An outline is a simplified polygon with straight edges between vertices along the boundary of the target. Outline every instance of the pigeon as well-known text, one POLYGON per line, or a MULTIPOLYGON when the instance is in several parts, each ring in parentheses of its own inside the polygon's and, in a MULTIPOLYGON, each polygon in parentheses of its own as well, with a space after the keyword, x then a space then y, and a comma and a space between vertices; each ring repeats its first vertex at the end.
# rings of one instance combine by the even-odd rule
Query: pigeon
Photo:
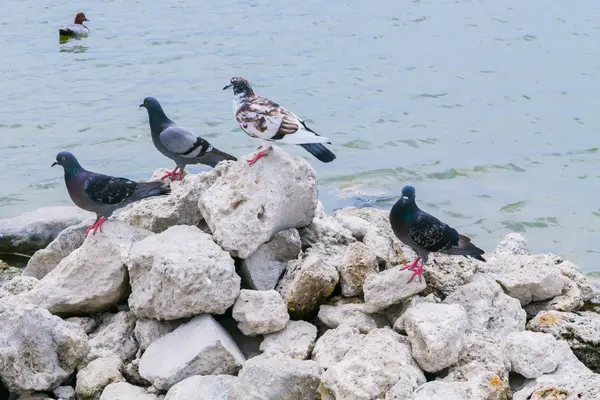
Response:
POLYGON ((98 229, 102 230, 102 225, 112 214, 116 210, 139 200, 153 196, 168 195, 171 191, 170 187, 162 182, 136 182, 123 178, 113 177, 85 170, 72 153, 63 151, 57 154, 56 160, 51 166, 59 165, 63 167, 66 186, 72 201, 79 207, 87 211, 96 213, 97 219, 85 232, 86 237, 93 228, 93 235, 98 229))
POLYGON ((327 163, 336 159, 335 154, 325 147, 322 143, 332 144, 327 138, 319 135, 314 131, 307 127, 306 123, 294 114, 278 104, 264 97, 256 96, 250 84, 244 77, 233 77, 223 90, 233 88, 234 97, 233 104, 234 117, 242 130, 251 137, 260 139, 262 143, 254 157, 247 161, 251 166, 259 159, 267 155, 272 148, 269 142, 274 142, 298 144, 322 162, 327 163), (259 150, 266 146, 265 150, 259 150))
POLYGON ((78 13, 75 18, 74 23, 66 26, 63 28, 59 29, 59 35, 61 36, 78 37, 87 35, 89 33, 89 29, 82 23, 89 20, 86 18, 84 13, 78 13))
POLYGON ((226 160, 237 161, 237 158, 215 148, 207 141, 198 136, 188 129, 178 126, 166 116, 158 100, 152 97, 146 97, 140 107, 146 108, 148 112, 152 139, 155 146, 162 154, 176 162, 176 168, 161 178, 162 179, 169 177, 174 181, 183 179, 183 170, 187 164, 197 164, 199 163, 214 167, 220 162, 226 160))
POLYGON ((412 264, 406 264, 402 270, 408 269, 414 273, 408 282, 412 281, 416 275, 421 282, 423 266, 428 260, 428 253, 435 252, 447 254, 468 256, 484 262, 486 261, 481 255, 486 252, 475 246, 468 237, 460 234, 454 229, 431 215, 421 210, 417 205, 415 199, 415 188, 411 186, 405 186, 402 190, 402 196, 391 209, 389 218, 392 229, 396 237, 416 252, 418 256, 412 264), (417 264, 421 259, 421 265, 417 264))

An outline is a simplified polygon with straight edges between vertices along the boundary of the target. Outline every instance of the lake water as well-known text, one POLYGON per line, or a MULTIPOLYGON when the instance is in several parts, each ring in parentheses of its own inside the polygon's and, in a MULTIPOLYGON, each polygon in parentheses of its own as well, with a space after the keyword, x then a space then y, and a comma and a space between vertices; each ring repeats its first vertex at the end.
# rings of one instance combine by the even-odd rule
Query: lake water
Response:
POLYGON ((87 1, 85 5, 60 2, 5 0, 0 18, 1 49, 0 166, 0 218, 44 206, 70 204, 60 169, 50 167, 58 150, 72 150, 87 169, 137 179, 147 179, 157 167, 173 167, 151 144, 146 111, 137 107, 145 96, 157 96, 173 120, 198 132, 218 147, 239 156, 252 152, 258 144, 238 129, 231 112, 232 92, 220 90, 235 75, 248 77, 258 93, 274 99, 308 121, 316 131, 331 138, 337 161, 323 165, 298 146, 284 146, 285 151, 307 158, 320 176, 320 196, 328 210, 348 205, 370 205, 389 209, 405 184, 415 184, 421 207, 474 238, 474 242, 490 252, 508 231, 524 231, 533 251, 563 254, 587 271, 600 270, 597 262, 600 219, 599 182, 600 72, 600 4, 597 0, 565 1, 376 1, 343 3, 311 0, 279 2, 265 1, 87 1), (57 28, 71 22, 78 11, 87 13, 90 37, 60 45, 57 28))

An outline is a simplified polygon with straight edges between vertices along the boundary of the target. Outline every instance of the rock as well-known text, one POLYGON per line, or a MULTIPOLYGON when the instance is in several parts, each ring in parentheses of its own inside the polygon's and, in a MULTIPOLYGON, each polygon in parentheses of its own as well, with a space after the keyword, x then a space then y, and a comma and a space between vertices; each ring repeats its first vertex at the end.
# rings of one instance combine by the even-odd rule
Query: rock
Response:
POLYGON ((414 394, 413 400, 479 400, 483 399, 488 400, 504 400, 509 399, 510 391, 509 387, 495 375, 481 374, 468 381, 452 381, 436 380, 422 385, 414 394))
POLYGON ((301 255, 298 260, 290 261, 285 274, 278 284, 277 290, 285 300, 290 316, 297 319, 301 319, 315 313, 318 309, 320 304, 324 302, 333 292, 339 280, 339 276, 337 270, 332 266, 323 262, 322 258, 318 254, 310 252, 301 255))
POLYGON ((357 328, 362 333, 367 333, 372 330, 383 327, 387 325, 385 318, 377 315, 370 315, 365 304, 345 304, 334 306, 324 304, 320 306, 319 312, 317 317, 321 322, 329 328, 335 328, 342 324, 357 328))
POLYGON ((140 375, 161 390, 167 390, 175 384, 191 376, 198 375, 236 374, 245 360, 243 355, 227 332, 209 315, 201 315, 182 325, 173 331, 154 342, 148 347, 140 360, 139 369, 140 375))
POLYGON ((413 272, 408 270, 403 270, 399 267, 395 267, 377 274, 369 275, 365 281, 363 289, 365 302, 369 307, 371 311, 380 311, 392 305, 397 304, 408 298, 425 290, 426 286, 425 281, 419 282, 418 277, 409 283, 408 281, 411 277, 413 272))
POLYGON ((233 317, 238 323, 238 327, 246 336, 255 336, 261 334, 266 334, 279 331, 284 328, 289 319, 289 317, 285 303, 279 293, 275 290, 265 291, 259 291, 242 289, 237 299, 233 308, 233 317))
POLYGON ((521 307, 519 301, 505 294, 498 283, 487 274, 476 274, 470 283, 460 287, 444 299, 444 304, 456 304, 462 306, 467 312, 472 329, 500 338, 504 338, 512 332, 525 330, 526 314, 521 307))
POLYGON ((247 259, 242 260, 240 273, 248 283, 250 288, 256 290, 271 290, 275 288, 277 283, 287 267, 288 261, 296 259, 301 250, 301 240, 297 229, 292 228, 278 233, 268 242, 261 245, 247 259))
POLYGON ((105 314, 97 330, 90 335, 89 343, 91 347, 90 351, 86 358, 88 362, 100 357, 113 357, 119 359, 122 363, 126 363, 134 357, 138 349, 138 345, 134 336, 134 330, 137 319, 133 313, 122 311, 116 314, 105 314))
POLYGON ((343 324, 334 329, 328 330, 316 341, 311 358, 319 364, 322 368, 327 369, 341 361, 351 349, 361 343, 363 336, 360 334, 358 329, 343 324))
POLYGON ((424 297, 416 295, 400 304, 391 307, 383 311, 390 323, 393 323, 393 330, 402 334, 406 334, 405 329, 405 319, 407 315, 406 311, 411 308, 417 305, 425 302, 435 304, 441 303, 441 300, 433 294, 430 294, 424 297))
POLYGON ((340 246, 344 247, 352 243, 357 241, 353 236, 351 231, 345 228, 337 219, 332 216, 326 216, 322 218, 314 218, 310 225, 300 230, 300 234, 303 248, 318 247, 325 247, 340 246))
POLYGON ((138 386, 148 387, 151 386, 151 383, 145 379, 140 376, 139 371, 139 359, 135 359, 123 367, 122 373, 125 378, 128 382, 138 386))
POLYGON ((181 323, 180 321, 159 321, 151 319, 139 319, 136 323, 134 333, 138 343, 139 343, 139 348, 142 352, 145 351, 150 344, 176 329, 181 323))
MULTIPOLYGON (((14 278, 21 275, 21 268, 13 267, 0 260, 0 289, 9 281, 14 278)), ((0 298, 9 293, 0 290, 0 298)))
POLYGON ((383 397, 400 379, 404 379, 406 385, 410 386, 413 390, 426 381, 425 377, 412 358, 410 346, 402 337, 388 328, 372 330, 369 334, 363 336, 345 355, 341 361, 331 366, 322 376, 322 381, 319 391, 323 400, 343 399, 372 400, 383 397))
MULTIPOLYGON (((475 259, 448 255, 444 254, 434 253, 429 255, 429 260, 423 271, 423 275, 426 280, 430 290, 434 290, 443 297, 448 295, 455 291, 457 288, 470 282, 473 276, 480 268, 483 263, 475 259)), ((406 248, 403 249, 411 261, 416 255, 406 248)))
MULTIPOLYGON (((553 254, 548 255, 551 257, 562 275, 576 284, 580 291, 583 302, 587 302, 592 300, 600 295, 600 290, 594 287, 594 286, 587 276, 581 273, 580 269, 573 263, 553 254)), ((560 311, 569 311, 567 310, 557 310, 560 311)), ((564 291, 562 295, 565 295, 564 291)))
POLYGON ((552 258, 547 255, 517 256, 501 256, 496 255, 488 258, 486 263, 481 263, 481 270, 490 275, 503 287, 509 296, 516 298, 520 301, 523 307, 533 301, 540 301, 552 298, 561 294, 566 283, 566 279, 556 267, 552 258))
MULTIPOLYGON (((198 226, 203 218, 198 207, 198 201, 203 191, 215 181, 209 172, 201 172, 197 174, 185 174, 183 181, 170 182, 172 191, 170 195, 155 197, 131 204, 122 210, 118 218, 136 226, 158 233, 165 231, 171 226, 182 225, 198 226)), ((158 180, 167 171, 162 169, 154 173, 151 180, 158 180)))
POLYGON ((211 376, 192 376, 178 383, 171 388, 166 395, 165 400, 228 400, 231 388, 238 378, 230 375, 213 375, 211 376))
POLYGON ((13 295, 16 295, 27 292, 33 289, 38 283, 38 279, 32 277, 22 276, 16 276, 2 286, 0 290, 13 295))
POLYGON ((555 371, 560 361, 561 354, 556 351, 557 341, 552 335, 543 333, 525 331, 521 332, 512 332, 505 340, 505 351, 512 364, 512 370, 529 379, 538 377, 544 374, 555 371))
POLYGON ((57 266, 60 262, 72 252, 83 244, 85 240, 85 231, 92 221, 85 221, 67 228, 60 232, 57 237, 44 248, 37 251, 33 255, 29 260, 26 267, 23 272, 23 276, 30 276, 41 279, 57 266))
POLYGON ((320 382, 321 369, 315 361, 305 360, 298 360, 285 357, 261 355, 246 361, 237 379, 232 386, 229 396, 229 400, 271 400, 292 399, 315 400, 316 392, 320 382))
POLYGON ((68 227, 79 223, 90 218, 91 214, 73 206, 63 206, 59 207, 44 207, 30 212, 24 213, 8 219, 0 219, 0 253, 20 253, 29 254, 37 250, 45 247, 53 240, 57 237, 59 233, 68 227))
POLYGON ((497 247, 495 253, 503 255, 530 255, 527 242, 522 234, 513 232, 506 235, 501 241, 497 247))
POLYGON ((81 247, 75 250, 61 261, 58 266, 41 279, 38 285, 32 290, 21 295, 24 299, 47 309, 52 313, 64 315, 87 315, 107 310, 120 304, 129 295, 129 286, 125 264, 130 249, 133 243, 151 234, 149 231, 132 227, 120 221, 108 221, 103 227, 103 232, 89 236, 81 247))
POLYGON ((238 328, 237 323, 231 316, 220 316, 218 321, 221 326, 227 331, 243 354, 248 359, 261 354, 260 347, 263 340, 262 335, 252 337, 244 335, 238 328))
POLYGON ((95 359, 77 373, 76 382, 76 392, 78 400, 99 400, 105 387, 111 383, 125 381, 120 372, 122 367, 121 361, 113 357, 104 357, 95 359))
POLYGON ((596 373, 600 373, 600 314, 593 312, 568 313, 556 311, 543 311, 527 323, 527 328, 532 331, 548 333, 552 335, 557 339, 562 339, 567 342, 578 359, 589 368, 596 373))
MULTIPOLYGON (((53 399, 46 394, 47 393, 38 392, 35 392, 31 393, 25 393, 21 394, 18 398, 18 400, 49 400, 53 399)), ((9 398, 9 399, 13 399, 15 395, 14 395, 9 398)))
POLYGON ((57 399, 64 400, 76 400, 76 393, 74 388, 70 386, 60 386, 53 391, 53 393, 57 399))
POLYGON ((344 258, 338 268, 340 279, 340 283, 343 295, 347 297, 357 296, 363 294, 363 285, 367 276, 378 273, 379 271, 375 252, 360 242, 349 244, 344 258))
POLYGON ((316 173, 307 161, 297 157, 292 157, 275 146, 267 158, 252 166, 243 161, 237 162, 221 163, 209 173, 217 177, 215 183, 202 192, 198 206, 213 234, 215 241, 224 249, 233 255, 243 259, 248 258, 262 244, 270 240, 275 233, 291 228, 299 228, 309 225, 313 218, 317 204, 317 194, 316 173))
POLYGON ((196 226, 172 226, 160 234, 153 235, 135 244, 132 248, 127 262, 132 292, 129 298, 129 305, 132 311, 140 317, 169 320, 189 317, 204 313, 222 314, 233 304, 239 293, 240 279, 235 272, 234 262, 228 254, 215 244, 209 235, 201 231, 196 226))
POLYGON ((313 349, 317 335, 317 328, 313 325, 305 321, 289 321, 285 328, 278 332, 266 335, 260 346, 260 350, 266 353, 279 353, 291 358, 302 360, 308 359, 313 349))
POLYGON ((85 332, 86 334, 90 334, 96 327, 97 326, 97 322, 94 318, 88 317, 73 317, 65 319, 65 322, 71 323, 81 327, 85 332))
POLYGON ((13 392, 30 391, 34 390, 45 391, 54 389, 70 376, 76 366, 90 350, 86 334, 81 328, 65 322, 58 317, 52 315, 46 310, 24 302, 17 297, 8 295, 0 300, 0 374, 1 379, 7 388, 13 392))
POLYGON ((540 312, 542 311, 553 310, 569 312, 578 310, 584 306, 584 302, 582 293, 578 285, 570 279, 566 279, 565 285, 562 294, 548 300, 529 303, 525 308, 528 316, 532 318, 540 312))
POLYGON ((159 400, 159 398, 153 394, 147 393, 143 388, 136 386, 130 384, 125 382, 117 382, 107 385, 102 394, 99 400, 159 400))
POLYGON ((459 360, 459 354, 464 347, 466 330, 469 326, 467 313, 462 306, 456 305, 421 303, 408 310, 405 320, 405 328, 412 346, 413 357, 426 372, 437 372, 454 364, 459 360))

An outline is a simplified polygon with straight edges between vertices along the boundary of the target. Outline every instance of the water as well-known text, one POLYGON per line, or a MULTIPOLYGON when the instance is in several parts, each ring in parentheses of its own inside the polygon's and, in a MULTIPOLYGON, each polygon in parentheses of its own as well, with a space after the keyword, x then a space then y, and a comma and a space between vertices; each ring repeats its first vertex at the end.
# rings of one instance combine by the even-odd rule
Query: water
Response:
POLYGON ((251 152, 258 144, 238 130, 231 113, 231 93, 220 90, 235 74, 249 78, 258 93, 267 95, 306 119, 316 131, 331 138, 338 160, 323 165, 298 146, 285 146, 285 151, 307 158, 320 176, 320 196, 329 210, 348 205, 371 205, 390 209, 403 184, 415 184, 421 206, 472 237, 479 246, 492 251, 503 235, 513 230, 525 232, 533 252, 559 252, 589 271, 596 270, 600 221, 598 144, 600 76, 598 0, 566 1, 381 1, 342 3, 310 0, 278 2, 259 1, 229 2, 170 1, 88 1, 87 6, 32 1, 4 1, 0 24, 2 38, 0 130, 0 218, 44 206, 70 204, 59 169, 50 167, 58 150, 72 150, 88 169, 138 179, 147 178, 157 168, 174 166, 152 147, 145 110, 137 107, 145 96, 157 96, 172 119, 204 136, 215 145, 238 156, 251 152), (57 27, 70 22, 78 11, 87 13, 90 37, 59 44, 57 27))

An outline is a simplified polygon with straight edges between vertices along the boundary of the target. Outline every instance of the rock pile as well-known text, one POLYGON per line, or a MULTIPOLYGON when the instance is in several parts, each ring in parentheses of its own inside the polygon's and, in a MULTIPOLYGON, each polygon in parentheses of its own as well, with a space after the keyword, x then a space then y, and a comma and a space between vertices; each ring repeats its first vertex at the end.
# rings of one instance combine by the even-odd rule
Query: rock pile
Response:
POLYGON ((600 315, 596 312, 600 294, 572 263, 552 254, 531 256, 523 236, 510 233, 484 263, 458 257, 432 255, 424 271, 424 281, 407 283, 410 274, 399 266, 415 255, 392 235, 386 210, 346 208, 327 216, 317 199, 316 173, 304 160, 290 157, 277 148, 252 167, 242 162, 223 162, 210 172, 186 176, 183 181, 172 183, 172 196, 145 200, 130 206, 104 225, 104 232, 84 239, 82 218, 46 220, 42 213, 25 224, 11 221, 10 246, 40 247, 23 273, 0 287, 0 394, 8 390, 22 399, 41 398, 93 400, 204 400, 342 399, 347 400, 501 400, 600 399, 600 315), (53 234, 27 239, 31 226, 42 227, 53 234))

